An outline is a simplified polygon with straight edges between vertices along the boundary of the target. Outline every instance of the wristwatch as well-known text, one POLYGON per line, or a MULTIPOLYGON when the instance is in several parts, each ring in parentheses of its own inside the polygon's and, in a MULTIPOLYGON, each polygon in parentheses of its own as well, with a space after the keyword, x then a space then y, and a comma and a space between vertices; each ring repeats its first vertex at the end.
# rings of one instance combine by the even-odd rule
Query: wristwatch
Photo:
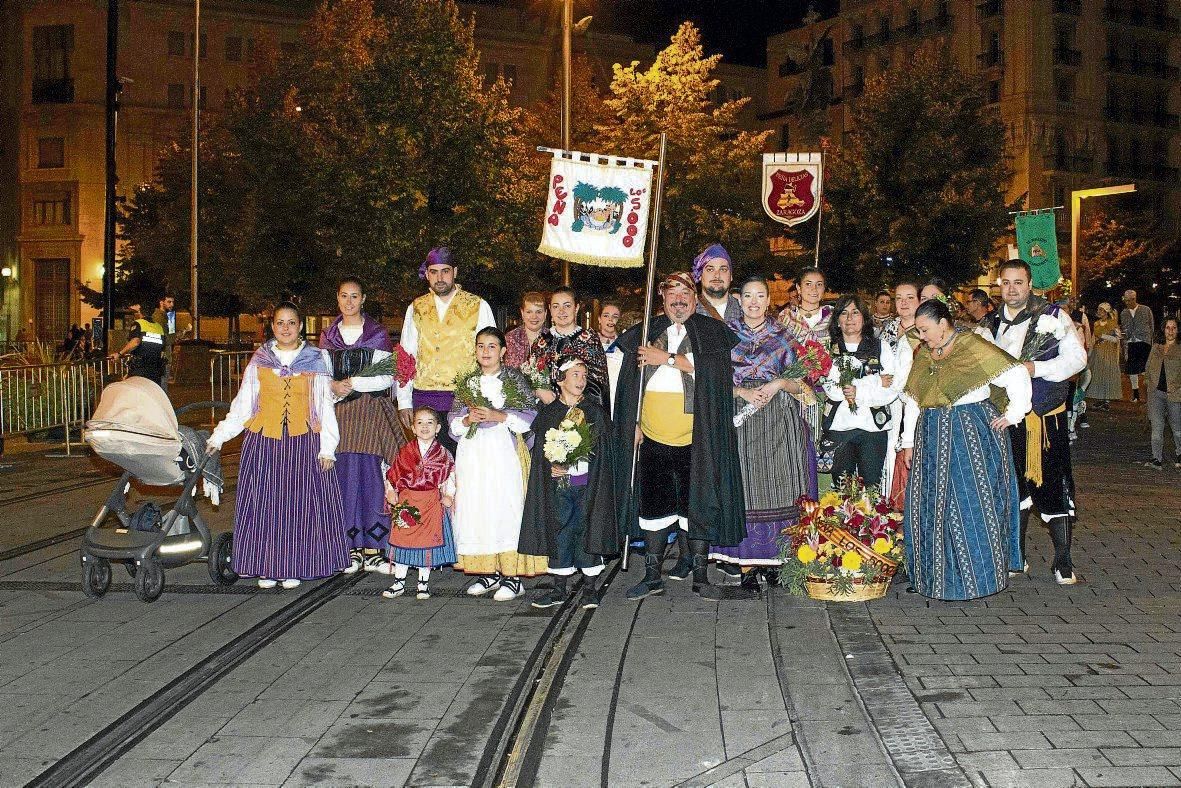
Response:
POLYGON ((676 363, 676 355, 678 355, 674 353, 669 355, 669 356, 665 363, 671 367, 675 367, 676 363))

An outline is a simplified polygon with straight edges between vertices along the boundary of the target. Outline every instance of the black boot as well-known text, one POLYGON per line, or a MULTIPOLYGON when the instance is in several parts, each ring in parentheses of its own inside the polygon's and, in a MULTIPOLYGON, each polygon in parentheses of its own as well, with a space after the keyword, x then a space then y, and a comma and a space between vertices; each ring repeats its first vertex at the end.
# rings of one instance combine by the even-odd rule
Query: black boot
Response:
POLYGON ((768 589, 774 588, 780 586, 780 570, 776 567, 767 567, 761 570, 764 577, 767 583, 768 589))
MULTIPOLYGON (((1026 546, 1027 540, 1028 523, 1031 513, 1031 509, 1025 509, 1020 511, 1019 518, 1019 534, 1020 548, 1023 564, 1023 570, 1026 575, 1029 571, 1028 555, 1026 546)), ((1011 570, 1007 573, 1009 577, 1014 577, 1021 573, 1015 570, 1011 570)))
POLYGON ((555 575, 553 578, 553 588, 549 591, 535 599, 530 605, 535 608, 542 609, 557 606, 565 602, 568 597, 568 576, 564 575, 555 575))
POLYGON ((581 607, 584 609, 595 609, 601 604, 603 593, 603 587, 601 584, 602 574, 594 576, 584 576, 583 593, 581 607))
POLYGON ((761 571, 757 568, 753 568, 743 573, 739 589, 740 593, 745 596, 753 596, 758 594, 760 590, 759 578, 761 571))
POLYGON ((1073 585, 1078 581, 1073 571, 1071 557, 1072 525, 1070 516, 1059 516, 1051 519, 1048 524, 1054 548, 1055 554, 1053 569, 1056 582, 1061 585, 1073 585))
POLYGON ((692 591, 703 598, 715 601, 719 599, 721 589, 710 584, 708 576, 708 558, 709 544, 706 540, 690 539, 689 545, 692 556, 692 591))
POLYGON ((663 593, 665 585, 661 577, 661 567, 667 547, 667 539, 672 529, 665 529, 655 532, 647 532, 645 536, 646 549, 645 558, 645 577, 627 592, 626 597, 630 600, 640 600, 650 595, 663 593))
POLYGON ((669 573, 669 578, 678 581, 686 579, 691 575, 693 567, 692 558, 689 547, 689 541, 687 537, 687 533, 683 530, 678 529, 677 538, 677 544, 679 553, 678 561, 669 573))

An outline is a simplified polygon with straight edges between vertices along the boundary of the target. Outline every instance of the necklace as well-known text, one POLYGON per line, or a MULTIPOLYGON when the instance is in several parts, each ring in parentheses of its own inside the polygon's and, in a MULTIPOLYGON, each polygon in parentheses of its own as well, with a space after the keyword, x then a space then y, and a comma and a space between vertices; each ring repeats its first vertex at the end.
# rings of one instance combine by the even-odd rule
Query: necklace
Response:
POLYGON ((756 326, 751 326, 743 321, 747 329, 753 332, 756 332, 766 325, 768 319, 764 318, 760 324, 756 326))
POLYGON ((938 357, 942 358, 946 349, 955 339, 955 332, 951 331, 946 341, 942 343, 939 347, 933 349, 932 354, 938 357))

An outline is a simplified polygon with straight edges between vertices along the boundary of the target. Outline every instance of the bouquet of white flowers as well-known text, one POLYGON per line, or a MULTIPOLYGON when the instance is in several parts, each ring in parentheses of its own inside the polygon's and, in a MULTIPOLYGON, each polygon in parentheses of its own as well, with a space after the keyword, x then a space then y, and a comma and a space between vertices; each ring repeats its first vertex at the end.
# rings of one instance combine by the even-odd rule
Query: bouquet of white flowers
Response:
POLYGON ((1056 316, 1048 314, 1041 314, 1031 329, 1035 332, 1032 339, 1023 349, 1019 360, 1023 362, 1035 360, 1044 352, 1064 338, 1067 329, 1056 316))
MULTIPOLYGON (((590 425, 586 423, 585 415, 581 409, 574 407, 569 410, 565 418, 559 423, 558 427, 547 430, 544 439, 543 454, 553 464, 569 468, 591 457, 593 452, 593 431, 590 425)), ((569 486, 569 475, 558 477, 557 484, 560 489, 569 486)))

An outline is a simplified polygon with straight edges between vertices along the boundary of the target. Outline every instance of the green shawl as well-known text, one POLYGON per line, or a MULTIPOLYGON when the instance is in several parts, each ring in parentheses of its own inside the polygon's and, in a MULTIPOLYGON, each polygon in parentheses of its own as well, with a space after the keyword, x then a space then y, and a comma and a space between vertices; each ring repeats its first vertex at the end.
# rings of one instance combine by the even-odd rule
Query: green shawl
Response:
POLYGON ((915 348, 913 364, 904 391, 922 408, 950 407, 961 397, 989 383, 998 376, 1021 363, 1005 351, 971 332, 958 333, 949 355, 940 361, 934 359, 930 348, 922 344, 915 348))

